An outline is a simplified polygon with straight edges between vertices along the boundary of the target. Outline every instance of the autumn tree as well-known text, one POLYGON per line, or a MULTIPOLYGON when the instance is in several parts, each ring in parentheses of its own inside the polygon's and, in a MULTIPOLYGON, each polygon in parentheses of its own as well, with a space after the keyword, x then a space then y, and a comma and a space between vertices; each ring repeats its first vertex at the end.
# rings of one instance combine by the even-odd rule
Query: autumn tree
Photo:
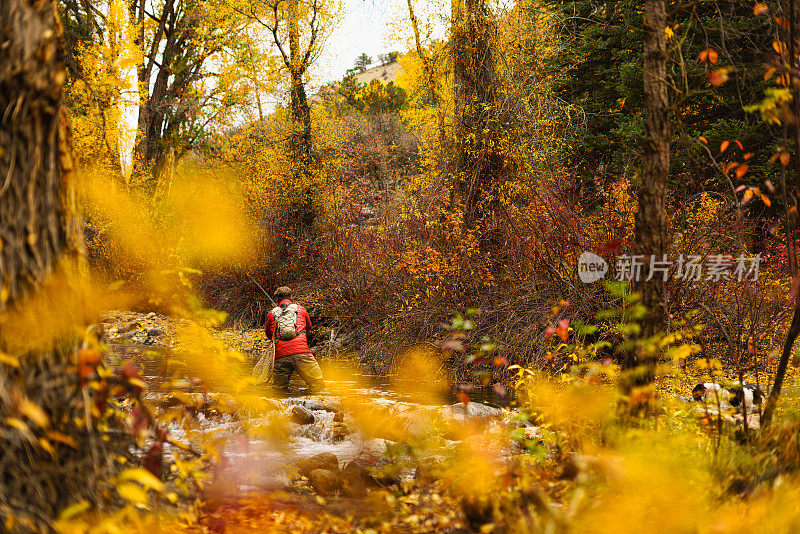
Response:
POLYGON ((140 94, 137 133, 134 152, 135 172, 143 183, 143 191, 152 196, 170 160, 180 156, 192 148, 209 133, 211 125, 238 104, 243 95, 237 97, 221 70, 228 64, 226 59, 237 47, 253 42, 249 39, 240 39, 248 21, 226 2, 219 0, 168 0, 155 4, 142 0, 130 2, 130 17, 137 33, 135 43, 143 50, 143 60, 136 68, 140 94))
POLYGON ((492 213, 497 202, 497 185, 501 179, 503 162, 497 151, 496 143, 499 131, 495 110, 497 86, 496 58, 493 44, 496 37, 496 25, 490 8, 484 0, 453 0, 451 4, 452 17, 451 42, 455 111, 453 136, 455 145, 454 161, 457 175, 454 191, 459 201, 463 202, 465 213, 465 225, 470 228, 476 228, 478 224, 492 213))
POLYGON ((290 107, 291 129, 289 137, 289 151, 293 166, 293 174, 295 179, 306 184, 292 214, 292 219, 302 230, 309 230, 313 225, 314 218, 313 195, 310 178, 314 157, 311 112, 307 96, 305 78, 309 68, 318 55, 320 43, 329 18, 328 6, 317 0, 248 0, 248 4, 242 12, 268 30, 279 53, 290 80, 290 107))
POLYGON ((361 72, 366 71, 373 62, 373 60, 370 56, 365 53, 363 53, 355 59, 355 68, 361 72))
POLYGON ((422 68, 425 78, 429 103, 435 110, 437 121, 437 125, 438 139, 440 146, 444 145, 445 130, 444 129, 444 108, 440 104, 440 98, 438 89, 437 74, 437 55, 431 50, 427 50, 423 42, 420 22, 415 12, 412 0, 407 0, 409 19, 413 33, 415 49, 418 59, 421 63, 422 68))

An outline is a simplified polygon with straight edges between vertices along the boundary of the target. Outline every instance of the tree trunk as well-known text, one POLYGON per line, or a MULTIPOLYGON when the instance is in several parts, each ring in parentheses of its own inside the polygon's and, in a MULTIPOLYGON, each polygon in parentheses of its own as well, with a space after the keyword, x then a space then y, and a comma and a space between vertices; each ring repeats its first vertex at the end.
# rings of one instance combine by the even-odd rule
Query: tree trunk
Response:
POLYGON ((472 230, 493 212, 497 202, 497 188, 502 171, 502 159, 493 147, 499 132, 494 108, 497 84, 492 44, 495 29, 485 0, 452 0, 452 29, 451 46, 452 50, 455 100, 455 151, 456 181, 454 192, 463 203, 465 212, 465 225, 472 230))
MULTIPOLYGON (((761 422, 762 429, 771 423, 781 392, 793 348, 800 332, 800 295, 794 294, 794 308, 792 321, 786 337, 773 384, 762 415, 761 422)), ((794 154, 792 158, 794 179, 792 183, 795 199, 800 192, 800 91, 796 82, 800 81, 795 75, 792 81, 792 120, 788 121, 792 126, 792 140, 794 147, 794 154)), ((796 73, 798 69, 797 44, 797 33, 796 0, 788 0, 788 34, 784 38, 789 44, 790 71, 796 73)), ((786 219, 787 227, 787 250, 793 285, 798 274, 795 241, 798 229, 797 224, 787 213, 786 219)), ((782 188, 784 199, 786 199, 787 184, 783 181, 782 188)), ((787 141, 788 131, 784 129, 784 140, 787 141)), ((789 209, 788 204, 785 209, 789 209)))
MULTIPOLYGON (((643 71, 646 106, 645 118, 646 134, 644 166, 638 200, 639 205, 636 217, 636 240, 640 253, 644 255, 646 262, 654 255, 658 260, 666 251, 666 220, 664 204, 667 178, 669 173, 671 132, 668 114, 668 90, 666 80, 666 41, 664 31, 666 24, 666 0, 646 0, 644 10, 645 47, 643 71)), ((663 327, 663 281, 655 275, 649 282, 641 280, 638 287, 642 294, 642 302, 649 310, 642 324, 642 331, 645 336, 651 335, 663 327)))
POLYGON ((298 231, 308 235, 312 232, 316 214, 313 200, 312 179, 313 149, 311 131, 311 115, 305 89, 303 77, 307 68, 300 45, 300 35, 298 5, 298 0, 287 0, 287 22, 289 38, 289 62, 291 82, 291 123, 290 152, 293 163, 293 171, 296 180, 303 185, 303 189, 292 210, 291 216, 298 231))
POLYGON ((0 218, 0 312, 38 286, 54 269, 66 253, 79 259, 82 248, 81 229, 75 193, 72 187, 73 163, 70 128, 63 108, 64 56, 61 27, 57 18, 53 1, 3 0, 0 4, 0 85, 0 218))
POLYGON ((287 0, 287 21, 289 36, 291 83, 291 111, 293 135, 291 148, 297 164, 306 169, 311 162, 312 154, 311 125, 311 116, 305 90, 303 77, 306 67, 303 63, 302 53, 300 49, 298 0, 287 0))
POLYGON ((63 104, 64 64, 63 31, 56 14, 54 0, 1 0, 0 13, 0 351, 17 359, 17 364, 0 363, 0 417, 3 445, 0 467, 0 513, 15 531, 49 531, 60 510, 81 500, 100 503, 100 483, 109 480, 117 469, 114 458, 130 449, 130 440, 121 433, 113 435, 107 444, 89 423, 88 390, 76 388, 77 378, 72 357, 83 341, 74 335, 74 325, 64 318, 65 326, 48 333, 41 323, 52 306, 69 301, 73 309, 58 309, 52 314, 82 322, 85 311, 71 301, 71 284, 62 285, 55 282, 82 274, 82 233, 73 183, 74 175, 71 132, 63 104), (21 415, 23 402, 38 406, 48 421, 35 425, 21 415), (44 430, 71 437, 74 447, 50 441, 44 430), (17 419, 16 430, 7 422, 17 419), (107 449, 112 443, 118 446, 114 451, 107 449))

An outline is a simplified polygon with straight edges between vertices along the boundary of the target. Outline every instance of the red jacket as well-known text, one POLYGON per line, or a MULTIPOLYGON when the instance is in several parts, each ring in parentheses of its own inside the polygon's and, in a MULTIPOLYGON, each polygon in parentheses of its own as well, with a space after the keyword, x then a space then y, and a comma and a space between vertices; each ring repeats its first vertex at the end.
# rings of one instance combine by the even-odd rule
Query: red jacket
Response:
MULTIPOLYGON (((306 309, 303 306, 297 305, 297 331, 303 331, 294 338, 290 340, 277 340, 275 344, 275 360, 287 356, 304 353, 310 353, 306 332, 312 328, 310 317, 306 309)), ((276 337, 276 323, 273 315, 270 311, 267 315, 265 330, 267 337, 273 341, 276 337)), ((285 304, 292 304, 291 299, 283 299, 278 304, 279 306, 285 304)))

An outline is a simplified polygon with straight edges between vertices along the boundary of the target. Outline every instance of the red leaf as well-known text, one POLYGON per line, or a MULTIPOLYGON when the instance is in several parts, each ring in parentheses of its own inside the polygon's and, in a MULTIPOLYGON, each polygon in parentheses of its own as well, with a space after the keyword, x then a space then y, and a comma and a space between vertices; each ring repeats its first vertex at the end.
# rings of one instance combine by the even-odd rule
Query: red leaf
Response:
POLYGON ((600 253, 614 252, 618 251, 622 243, 622 239, 615 239, 607 242, 599 247, 598 247, 597 251, 600 253))
POLYGON ((135 435, 147 428, 148 423, 148 419, 147 415, 145 411, 139 403, 134 408, 132 412, 132 433, 135 435))
POLYGON ((143 462, 143 467, 160 479, 163 465, 163 442, 155 442, 150 448, 147 453, 143 462))
POLYGON ((547 339, 551 338, 554 332, 555 332, 555 328, 551 327, 547 327, 544 332, 545 338, 547 339))
POLYGON ((740 149, 741 150, 743 151, 743 147, 742 143, 738 140, 734 140, 734 143, 736 143, 740 149))

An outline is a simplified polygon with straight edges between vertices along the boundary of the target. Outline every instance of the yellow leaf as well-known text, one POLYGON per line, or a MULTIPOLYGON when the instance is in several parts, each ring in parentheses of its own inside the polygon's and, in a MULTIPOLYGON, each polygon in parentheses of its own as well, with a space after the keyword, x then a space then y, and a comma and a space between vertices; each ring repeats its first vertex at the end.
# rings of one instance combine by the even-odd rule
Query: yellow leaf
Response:
POLYGON ((122 471, 118 477, 120 481, 136 481, 144 487, 161 493, 164 489, 164 483, 149 471, 140 467, 134 467, 122 471))
POLYGON ((125 482, 118 484, 116 488, 119 495, 128 501, 135 504, 145 504, 147 500, 147 494, 145 489, 138 485, 130 482, 125 482))
POLYGON ((56 452, 55 450, 49 441, 44 438, 39 438, 38 441, 40 446, 51 455, 51 457, 55 458, 56 456, 56 452))
POLYGON ((91 505, 88 500, 82 500, 64 508, 60 513, 58 518, 62 519, 69 519, 89 509, 91 505))
POLYGON ((133 377, 135 378, 130 378, 128 379, 128 383, 134 386, 141 387, 139 388, 145 389, 147 388, 146 383, 140 379, 133 377))
POLYGON ((19 367, 19 359, 15 357, 0 351, 0 363, 4 363, 13 367, 19 367))
POLYGON ((29 427, 21 420, 17 418, 13 417, 7 417, 5 420, 5 424, 18 430, 22 432, 29 432, 29 427))
POLYGON ((41 428, 47 428, 49 425, 49 418, 42 408, 25 398, 20 404, 19 409, 20 413, 27 417, 41 428))
POLYGON ((73 448, 73 449, 77 449, 78 445, 72 437, 57 431, 47 431, 47 436, 50 440, 58 442, 64 444, 73 448))

